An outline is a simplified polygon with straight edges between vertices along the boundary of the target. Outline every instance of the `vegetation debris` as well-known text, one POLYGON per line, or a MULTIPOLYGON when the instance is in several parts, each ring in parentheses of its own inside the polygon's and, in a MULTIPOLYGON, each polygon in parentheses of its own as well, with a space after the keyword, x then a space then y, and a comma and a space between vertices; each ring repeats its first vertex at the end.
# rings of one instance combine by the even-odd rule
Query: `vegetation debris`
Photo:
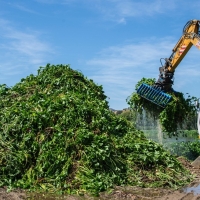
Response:
POLYGON ((10 88, 3 84, 0 89, 0 187, 5 186, 9 189, 15 188, 19 188, 52 192, 57 192, 82 194, 87 192, 97 196, 100 192, 113 188, 114 186, 133 185, 144 187, 179 187, 189 182, 192 177, 176 158, 171 155, 162 146, 147 139, 142 132, 138 130, 128 121, 124 118, 117 116, 109 110, 107 99, 102 87, 97 85, 91 80, 87 79, 81 72, 71 69, 69 65, 53 65, 47 64, 46 67, 40 67, 36 76, 32 74, 23 79, 17 84, 10 88))

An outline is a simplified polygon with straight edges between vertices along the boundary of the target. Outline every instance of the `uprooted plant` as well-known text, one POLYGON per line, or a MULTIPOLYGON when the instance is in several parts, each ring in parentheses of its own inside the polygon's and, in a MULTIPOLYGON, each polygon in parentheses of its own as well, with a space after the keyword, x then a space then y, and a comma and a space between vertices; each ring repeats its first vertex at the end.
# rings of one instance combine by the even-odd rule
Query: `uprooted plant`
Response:
POLYGON ((172 101, 169 102, 165 108, 163 108, 153 103, 142 97, 136 92, 139 87, 142 83, 145 83, 151 86, 155 84, 155 79, 147 78, 143 78, 135 85, 135 90, 132 94, 127 101, 130 106, 131 109, 140 113, 144 110, 149 111, 147 112, 151 113, 152 117, 159 119, 160 122, 162 126, 163 131, 167 133, 170 136, 178 133, 177 130, 183 128, 183 124, 185 129, 190 129, 190 123, 188 123, 190 118, 194 117, 196 113, 196 110, 194 102, 197 98, 188 96, 189 97, 185 98, 183 93, 179 92, 172 92, 168 93, 172 96, 172 101))

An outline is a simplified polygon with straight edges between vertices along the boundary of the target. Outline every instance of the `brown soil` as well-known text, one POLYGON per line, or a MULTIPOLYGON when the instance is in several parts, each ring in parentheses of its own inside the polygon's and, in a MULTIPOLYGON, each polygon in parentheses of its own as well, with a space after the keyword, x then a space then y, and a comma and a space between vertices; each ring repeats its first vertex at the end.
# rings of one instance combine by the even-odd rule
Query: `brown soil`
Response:
POLYGON ((190 162, 183 158, 179 158, 179 159, 183 164, 185 167, 191 171, 191 173, 195 175, 195 179, 194 180, 191 184, 187 186, 188 187, 186 188, 199 186, 199 190, 197 195, 195 191, 186 192, 182 189, 183 190, 175 190, 158 188, 156 189, 149 188, 127 187, 118 187, 110 194, 104 193, 100 194, 100 197, 78 196, 57 196, 41 194, 33 193, 31 194, 20 189, 9 192, 6 191, 6 188, 0 188, 0 200, 118 200, 122 199, 129 200, 200 200, 200 168, 194 168, 191 164, 190 162))

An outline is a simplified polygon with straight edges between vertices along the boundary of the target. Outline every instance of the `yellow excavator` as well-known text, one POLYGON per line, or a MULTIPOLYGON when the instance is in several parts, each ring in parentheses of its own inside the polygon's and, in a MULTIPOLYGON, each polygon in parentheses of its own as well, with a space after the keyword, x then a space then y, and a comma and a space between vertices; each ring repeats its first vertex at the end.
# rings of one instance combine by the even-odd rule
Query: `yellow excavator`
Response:
POLYGON ((172 87, 173 83, 173 78, 175 70, 192 46, 193 45, 200 49, 200 29, 199 31, 200 24, 200 20, 191 20, 186 23, 186 24, 183 29, 183 33, 181 37, 173 49, 172 52, 171 56, 169 58, 165 58, 165 63, 159 69, 160 73, 157 82, 152 86, 143 83, 137 90, 137 93, 144 98, 162 107, 166 107, 166 106, 172 99, 172 95, 171 97, 170 93, 175 92, 172 87))

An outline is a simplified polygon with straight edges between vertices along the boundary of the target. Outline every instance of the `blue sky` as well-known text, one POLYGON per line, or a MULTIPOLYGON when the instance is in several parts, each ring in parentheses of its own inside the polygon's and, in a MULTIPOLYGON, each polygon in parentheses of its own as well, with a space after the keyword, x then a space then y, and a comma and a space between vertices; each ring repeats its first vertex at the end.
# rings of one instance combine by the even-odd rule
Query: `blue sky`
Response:
MULTIPOLYGON (((32 73, 36 75, 39 66, 44 66, 48 63, 55 64, 70 64, 71 68, 81 71, 84 75, 99 85, 103 86, 105 93, 108 97, 110 107, 116 109, 122 109, 128 107, 126 99, 134 91, 135 85, 142 77, 149 78, 158 78, 160 63, 160 58, 166 58, 170 56, 173 48, 181 36, 184 25, 191 19, 200 19, 200 0, 194 0, 102 0, 0 0, 0 84, 14 85, 24 78, 32 73)), ((193 46, 176 70, 175 75, 175 80, 173 88, 177 91, 190 94, 191 96, 200 97, 200 51, 193 46)))

